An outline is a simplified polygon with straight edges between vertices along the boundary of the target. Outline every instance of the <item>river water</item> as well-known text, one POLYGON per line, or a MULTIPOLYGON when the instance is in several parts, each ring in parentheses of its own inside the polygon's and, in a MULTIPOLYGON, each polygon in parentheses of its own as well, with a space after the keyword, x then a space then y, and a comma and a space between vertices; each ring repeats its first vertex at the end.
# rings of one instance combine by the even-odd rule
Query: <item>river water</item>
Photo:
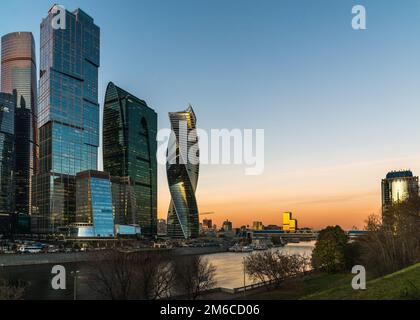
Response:
MULTIPOLYGON (((224 253, 213 254, 205 256, 217 269, 216 279, 217 281, 217 287, 221 287, 230 289, 242 287, 244 286, 244 276, 243 263, 244 257, 253 253, 233 253, 228 252, 224 253)), ((310 257, 314 248, 315 242, 303 242, 296 244, 289 244, 284 247, 272 249, 273 250, 278 250, 290 254, 298 254, 310 257)), ((249 285, 256 282, 246 276, 245 279, 245 285, 249 285)))
MULTIPOLYGON (((74 283, 73 278, 70 272, 77 270, 80 272, 79 279, 77 283, 77 298, 82 300, 97 299, 101 298, 97 293, 92 290, 87 283, 85 275, 89 273, 88 266, 86 263, 64 263, 67 273, 67 290, 53 290, 51 286, 51 280, 53 276, 51 272, 53 265, 35 265, 29 266, 7 267, 0 268, 0 279, 5 279, 15 281, 21 280, 30 284, 26 290, 24 298, 32 300, 71 300, 74 296, 74 283)), ((230 289, 244 286, 243 258, 251 253, 237 253, 223 252, 225 253, 209 254, 203 256, 216 267, 216 275, 217 287, 229 288, 230 289)), ((314 243, 308 243, 290 244, 281 248, 271 249, 293 254, 300 254, 310 256, 314 247, 314 243)), ((246 285, 253 284, 252 280, 246 277, 246 285)))

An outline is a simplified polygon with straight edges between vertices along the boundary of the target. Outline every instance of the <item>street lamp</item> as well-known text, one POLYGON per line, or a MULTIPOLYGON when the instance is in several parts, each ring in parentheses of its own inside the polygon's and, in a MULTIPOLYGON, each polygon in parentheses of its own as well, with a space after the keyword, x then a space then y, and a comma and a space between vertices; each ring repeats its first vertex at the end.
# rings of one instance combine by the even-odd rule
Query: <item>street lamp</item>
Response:
POLYGON ((73 271, 72 270, 71 275, 73 275, 74 281, 74 300, 77 300, 77 282, 79 274, 80 273, 78 269, 77 271, 73 271))

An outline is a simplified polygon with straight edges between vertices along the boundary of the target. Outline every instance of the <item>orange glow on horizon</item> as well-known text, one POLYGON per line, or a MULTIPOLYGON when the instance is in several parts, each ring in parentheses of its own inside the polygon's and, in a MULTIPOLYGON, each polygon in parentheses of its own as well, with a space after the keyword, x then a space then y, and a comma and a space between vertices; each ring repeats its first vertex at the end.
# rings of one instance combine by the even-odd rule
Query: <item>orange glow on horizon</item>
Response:
MULTIPOLYGON (((235 228, 245 225, 252 226, 253 221, 262 221, 264 225, 276 224, 282 226, 282 213, 289 211, 293 213, 293 217, 298 220, 299 228, 308 227, 316 229, 320 229, 330 225, 339 225, 345 229, 357 228, 362 229, 368 216, 373 214, 380 215, 381 201, 381 180, 385 177, 386 173, 396 168, 410 167, 415 175, 420 173, 420 156, 411 156, 392 159, 365 161, 319 168, 310 168, 280 172, 272 168, 266 168, 265 174, 258 176, 244 176, 242 169, 203 166, 200 171, 199 185, 197 191, 197 199, 200 212, 215 212, 215 215, 200 216, 200 223, 205 218, 211 219, 219 228, 225 220, 231 220, 235 228), (413 164, 419 164, 416 168, 413 164)), ((159 190, 159 218, 166 219, 170 198, 167 185, 162 183, 159 190)))

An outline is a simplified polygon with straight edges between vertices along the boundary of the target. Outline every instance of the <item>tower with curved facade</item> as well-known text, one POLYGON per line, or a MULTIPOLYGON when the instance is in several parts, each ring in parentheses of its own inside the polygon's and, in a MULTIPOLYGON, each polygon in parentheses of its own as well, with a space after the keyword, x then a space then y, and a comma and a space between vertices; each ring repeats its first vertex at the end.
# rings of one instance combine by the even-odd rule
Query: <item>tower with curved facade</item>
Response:
POLYGON ((166 171, 171 197, 171 201, 168 212, 167 229, 168 236, 172 238, 185 239, 197 238, 199 235, 199 213, 195 194, 197 186, 199 173, 199 156, 198 139, 196 129, 196 116, 191 105, 184 111, 169 113, 171 125, 172 133, 168 143, 167 160, 166 171))
POLYGON ((124 197, 115 202, 115 218, 116 224, 127 225, 140 225, 142 235, 151 236, 157 235, 157 161, 156 157, 157 147, 156 137, 157 133, 157 113, 142 100, 115 85, 111 81, 108 85, 105 96, 103 123, 103 154, 104 170, 110 173, 114 197, 119 194, 124 197))
POLYGON ((2 76, 1 81, 1 91, 12 94, 15 89, 17 96, 15 115, 15 153, 14 176, 15 211, 19 214, 30 215, 32 212, 32 200, 33 176, 37 173, 38 155, 37 104, 36 60, 34 39, 32 33, 28 32, 15 32, 6 35, 1 38, 1 72, 2 76))

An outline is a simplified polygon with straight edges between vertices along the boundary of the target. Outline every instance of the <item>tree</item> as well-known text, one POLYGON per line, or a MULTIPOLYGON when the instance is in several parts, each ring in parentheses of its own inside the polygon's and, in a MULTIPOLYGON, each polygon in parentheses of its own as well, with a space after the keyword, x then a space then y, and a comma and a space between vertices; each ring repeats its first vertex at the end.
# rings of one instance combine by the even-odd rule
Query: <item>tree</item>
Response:
POLYGON ((139 260, 137 266, 136 278, 137 292, 137 298, 145 300, 153 300, 171 297, 171 291, 175 283, 175 274, 173 268, 173 260, 165 253, 155 253, 149 252, 145 254, 143 253, 138 256, 139 260))
POLYGON ((267 251, 254 253, 246 257, 244 262, 246 272, 252 279, 262 283, 267 281, 267 287, 272 283, 278 286, 286 279, 298 276, 306 271, 309 264, 308 258, 302 255, 292 255, 286 254, 278 250, 274 251, 267 251))
POLYGON ((189 300, 196 300, 206 291, 214 288, 217 282, 215 281, 216 269, 208 260, 200 256, 185 256, 175 259, 175 277, 177 285, 177 289, 189 300))
POLYGON ((384 210, 382 221, 378 216, 372 215, 367 219, 365 229, 369 232, 367 236, 358 241, 361 247, 361 263, 373 274, 379 276, 394 272, 417 262, 420 261, 420 199, 413 198, 409 200, 389 207, 384 210))
POLYGON ((20 281, 14 284, 9 282, 5 280, 0 279, 0 300, 22 300, 26 289, 26 285, 20 281))
POLYGON ((317 242, 313 251, 312 258, 312 265, 314 269, 322 269, 329 273, 343 272, 348 266, 349 257, 348 254, 348 237, 339 225, 334 227, 330 226, 320 231, 317 242))
POLYGON ((89 283, 92 289, 109 299, 114 300, 153 300, 165 298, 170 296, 172 287, 174 283, 174 275, 170 259, 166 254, 153 252, 123 252, 116 250, 112 250, 99 259, 95 259, 91 264, 91 272, 89 276, 89 283))

